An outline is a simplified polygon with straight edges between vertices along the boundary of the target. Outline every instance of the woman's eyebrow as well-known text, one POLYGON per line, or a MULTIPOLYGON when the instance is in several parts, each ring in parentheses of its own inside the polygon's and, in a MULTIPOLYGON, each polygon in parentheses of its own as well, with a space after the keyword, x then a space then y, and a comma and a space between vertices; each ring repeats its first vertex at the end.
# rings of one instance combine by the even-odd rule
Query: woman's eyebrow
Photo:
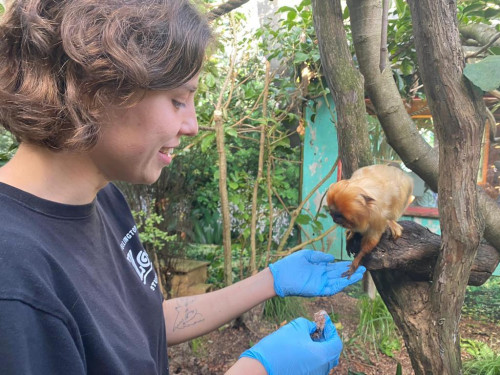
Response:
POLYGON ((197 88, 197 85, 188 83, 185 84, 180 87, 187 89, 185 90, 187 90, 192 93, 196 92, 197 88))

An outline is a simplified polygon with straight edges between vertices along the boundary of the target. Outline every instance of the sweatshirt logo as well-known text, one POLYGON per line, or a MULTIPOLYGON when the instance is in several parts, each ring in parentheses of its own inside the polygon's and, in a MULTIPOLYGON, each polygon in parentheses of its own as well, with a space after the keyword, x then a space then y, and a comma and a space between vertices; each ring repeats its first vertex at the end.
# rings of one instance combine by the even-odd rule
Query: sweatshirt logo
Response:
MULTIPOLYGON (((154 277, 150 285, 150 290, 155 290, 157 286, 158 282, 158 278, 155 271, 154 273, 153 265, 146 251, 141 249, 135 256, 131 248, 127 253, 126 257, 136 272, 143 284, 147 284, 148 276, 151 272, 154 277)), ((123 251, 126 245, 133 237, 137 235, 137 228, 135 225, 124 237, 122 241, 120 246, 123 251)))

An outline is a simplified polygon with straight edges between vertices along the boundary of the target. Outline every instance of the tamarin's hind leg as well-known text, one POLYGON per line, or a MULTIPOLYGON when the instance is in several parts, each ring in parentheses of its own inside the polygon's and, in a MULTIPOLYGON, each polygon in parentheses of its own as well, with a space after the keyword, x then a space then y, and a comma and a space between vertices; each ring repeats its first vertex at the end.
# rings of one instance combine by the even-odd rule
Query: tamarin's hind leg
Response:
POLYGON ((401 237, 402 233, 402 226, 397 223, 396 221, 392 220, 388 220, 387 223, 392 236, 395 239, 401 237))

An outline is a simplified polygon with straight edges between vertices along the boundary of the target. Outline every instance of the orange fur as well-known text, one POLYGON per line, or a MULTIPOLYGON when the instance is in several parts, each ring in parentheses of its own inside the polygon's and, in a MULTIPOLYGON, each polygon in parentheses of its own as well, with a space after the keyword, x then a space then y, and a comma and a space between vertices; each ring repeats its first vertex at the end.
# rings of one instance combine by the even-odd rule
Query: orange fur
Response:
POLYGON ((401 236, 402 228, 396 221, 400 218, 406 208, 412 200, 413 182, 412 178, 396 167, 384 165, 373 165, 356 170, 350 179, 338 181, 330 186, 327 193, 327 205, 334 221, 347 229, 352 233, 358 233, 362 235, 360 251, 353 261, 350 269, 346 274, 351 275, 358 267, 363 257, 370 252, 378 243, 385 230, 389 227, 392 237, 396 239, 401 236))

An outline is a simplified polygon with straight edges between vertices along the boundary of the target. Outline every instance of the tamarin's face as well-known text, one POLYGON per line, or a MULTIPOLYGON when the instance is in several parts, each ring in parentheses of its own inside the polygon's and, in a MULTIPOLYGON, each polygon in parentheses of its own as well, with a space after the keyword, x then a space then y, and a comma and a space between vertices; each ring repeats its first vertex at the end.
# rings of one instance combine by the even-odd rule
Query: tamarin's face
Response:
POLYGON ((373 199, 366 194, 362 189, 350 185, 348 180, 343 180, 331 185, 328 191, 327 198, 327 202, 330 214, 334 222, 339 225, 355 232, 364 232, 368 224, 368 219, 370 216, 370 205, 373 199))

